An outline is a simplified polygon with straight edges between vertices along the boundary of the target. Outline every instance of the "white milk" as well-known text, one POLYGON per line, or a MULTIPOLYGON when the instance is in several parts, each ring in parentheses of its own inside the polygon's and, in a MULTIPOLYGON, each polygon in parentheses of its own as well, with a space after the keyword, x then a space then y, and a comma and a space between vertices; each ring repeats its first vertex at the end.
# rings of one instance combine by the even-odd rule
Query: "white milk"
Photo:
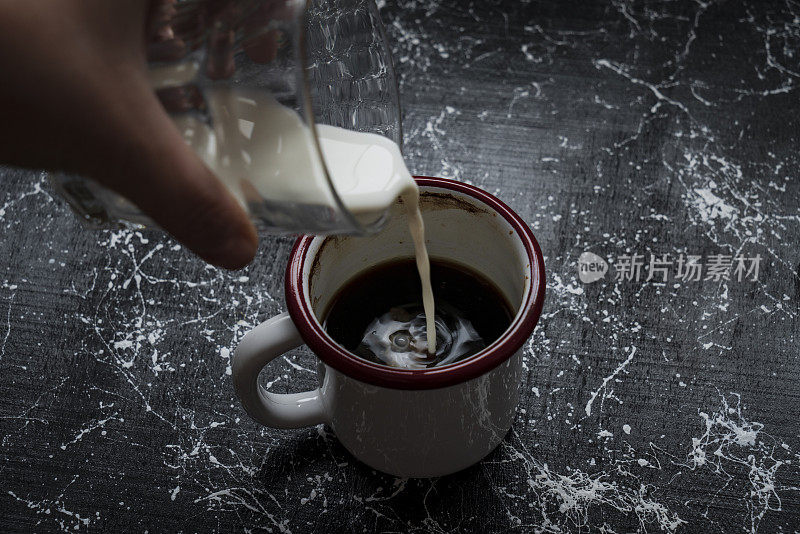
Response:
POLYGON ((409 227, 414 243, 417 268, 419 273, 422 287, 423 306, 426 320, 427 345, 429 354, 436 354, 436 343, 435 310, 430 274, 430 264, 424 237, 424 223, 419 206, 419 191, 415 182, 412 187, 408 187, 402 191, 401 196, 406 207, 409 227))
MULTIPOLYGON (((266 92, 216 87, 206 90, 205 95, 213 123, 213 129, 201 121, 189 116, 177 118, 175 122, 188 143, 217 175, 244 207, 248 198, 255 194, 271 201, 335 207, 336 203, 330 190, 323 167, 316 155, 313 136, 297 113, 281 105, 266 92)), ((424 226, 419 207, 419 191, 404 163, 398 145, 381 135, 357 132, 320 124, 316 128, 320 148, 329 175, 344 205, 360 221, 368 223, 380 216, 401 196, 406 207, 411 234, 414 241, 416 260, 423 288, 423 304, 426 317, 428 353, 436 353, 436 343, 433 295, 430 280, 430 265, 424 239, 424 226)))

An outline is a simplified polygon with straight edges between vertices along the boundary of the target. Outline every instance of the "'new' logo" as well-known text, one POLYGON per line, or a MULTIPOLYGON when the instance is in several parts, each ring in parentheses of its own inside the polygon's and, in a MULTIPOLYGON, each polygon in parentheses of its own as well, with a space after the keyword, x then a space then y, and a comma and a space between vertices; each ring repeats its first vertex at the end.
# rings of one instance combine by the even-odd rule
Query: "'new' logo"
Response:
POLYGON ((578 259, 578 272, 581 282, 586 283, 591 283, 603 278, 608 270, 608 264, 603 258, 591 252, 583 252, 578 259))

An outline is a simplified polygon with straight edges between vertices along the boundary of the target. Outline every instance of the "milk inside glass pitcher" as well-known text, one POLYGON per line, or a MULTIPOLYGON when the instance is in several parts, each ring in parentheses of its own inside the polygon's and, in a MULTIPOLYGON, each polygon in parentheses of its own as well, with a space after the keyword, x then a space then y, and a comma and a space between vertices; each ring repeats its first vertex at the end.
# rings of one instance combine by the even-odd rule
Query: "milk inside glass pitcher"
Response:
POLYGON ((384 136, 327 125, 308 126, 296 112, 280 104, 266 92, 222 87, 207 88, 206 99, 212 119, 213 127, 190 115, 177 117, 175 121, 184 138, 237 199, 256 219, 282 229, 301 228, 306 232, 319 230, 319 220, 325 221, 339 200, 360 227, 368 227, 379 222, 386 210, 404 191, 415 184, 404 164, 398 145, 384 136))
MULTIPOLYGON (((374 0, 179 0, 175 2, 155 2, 148 34, 149 81, 186 141, 252 216, 260 230, 269 233, 293 233, 338 234, 369 233, 379 229, 391 203, 405 190, 415 186, 402 160, 399 102, 395 74, 374 0)), ((56 188, 85 222, 95 226, 153 226, 152 222, 127 200, 84 177, 59 174, 50 177, 56 188)))

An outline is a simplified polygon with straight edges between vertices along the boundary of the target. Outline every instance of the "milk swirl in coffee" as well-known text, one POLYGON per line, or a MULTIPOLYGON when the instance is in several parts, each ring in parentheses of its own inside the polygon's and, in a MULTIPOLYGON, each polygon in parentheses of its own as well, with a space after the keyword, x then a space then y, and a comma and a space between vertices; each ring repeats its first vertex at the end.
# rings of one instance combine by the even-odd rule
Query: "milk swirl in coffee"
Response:
MULTIPOLYGON (((296 112, 279 104, 274 98, 265 92, 220 86, 208 88, 204 93, 212 121, 210 126, 191 115, 176 118, 175 122, 187 142, 227 187, 239 202, 247 208, 249 198, 255 195, 275 203, 333 206, 336 202, 332 197, 325 173, 326 169, 345 207, 360 221, 371 221, 381 215, 400 197, 406 207, 409 227, 413 239, 422 295, 424 327, 414 329, 414 344, 419 345, 419 337, 426 338, 422 345, 426 349, 421 358, 433 360, 437 352, 436 321, 433 292, 431 288, 429 261, 424 238, 424 225, 419 206, 419 191, 404 163, 398 146, 383 136, 352 131, 327 125, 316 125, 317 137, 326 168, 317 158, 313 135, 296 112)), ((386 361, 391 366, 402 362, 386 361)))
POLYGON ((336 294, 325 316, 324 327, 331 337, 351 352, 371 362, 410 369, 423 369, 456 363, 474 355, 499 338, 510 324, 512 317, 511 308, 497 288, 477 273, 461 265, 435 259, 430 262, 433 291, 436 299, 435 331, 437 336, 437 346, 431 355, 426 342, 426 315, 420 299, 421 289, 413 260, 409 258, 380 264, 355 277, 336 294))

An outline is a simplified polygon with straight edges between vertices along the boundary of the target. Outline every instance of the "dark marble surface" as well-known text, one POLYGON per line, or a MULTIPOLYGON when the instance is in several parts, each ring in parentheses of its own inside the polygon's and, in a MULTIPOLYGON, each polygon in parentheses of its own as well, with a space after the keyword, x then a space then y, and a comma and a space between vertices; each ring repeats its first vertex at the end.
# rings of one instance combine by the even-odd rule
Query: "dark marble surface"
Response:
MULTIPOLYGON (((229 374, 230 352, 247 329, 284 308, 281 278, 291 239, 266 238, 255 263, 243 272, 227 273, 205 266, 158 232, 85 232, 37 173, 4 169, 0 192, 0 527, 4 532, 57 530, 357 532, 793 532, 800 528, 800 362, 798 344, 800 236, 800 104, 800 5, 795 1, 446 2, 406 1, 381 4, 402 82, 406 151, 412 172, 469 181, 499 196, 530 222, 546 256, 548 291, 544 314, 525 352, 525 375, 517 420, 501 447, 480 464, 453 476, 430 480, 398 480, 376 473, 353 460, 326 427, 280 432, 259 427, 246 417, 233 395, 229 374), (577 277, 577 259, 586 250, 619 264, 622 256, 643 255, 642 278, 616 280, 614 267, 603 280, 584 286, 577 277), (647 278, 650 255, 701 255, 702 280, 677 280, 674 264, 666 283, 647 278), (711 255, 762 257, 758 276, 705 279, 711 255)), ((313 356, 299 349, 282 360, 272 388, 279 392, 315 385, 313 356)))

